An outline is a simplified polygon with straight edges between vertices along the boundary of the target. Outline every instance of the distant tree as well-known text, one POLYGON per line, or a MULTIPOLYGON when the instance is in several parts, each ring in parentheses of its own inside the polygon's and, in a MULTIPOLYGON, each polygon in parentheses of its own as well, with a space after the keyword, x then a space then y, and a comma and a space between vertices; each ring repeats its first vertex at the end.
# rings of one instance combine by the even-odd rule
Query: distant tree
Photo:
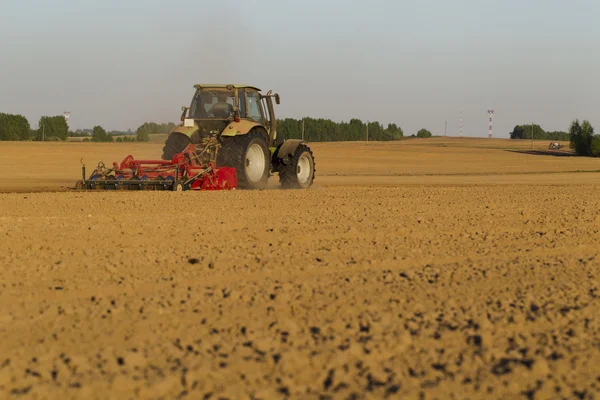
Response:
POLYGON ((527 125, 517 125, 510 134, 510 139, 532 139, 532 133, 533 135, 533 139, 545 139, 545 132, 539 125, 535 124, 531 124, 527 125))
POLYGON ((579 120, 576 119, 571 125, 569 129, 570 141, 570 147, 573 148, 578 155, 590 156, 594 156, 596 144, 594 144, 594 150, 592 144, 596 136, 594 133, 594 129, 588 120, 584 120, 580 125, 579 120))
POLYGON ((420 138, 428 138, 432 137, 432 134, 429 130, 425 129, 420 129, 417 133, 417 135, 416 136, 420 138))
POLYGON ((590 155, 594 157, 600 157, 600 135, 594 135, 590 143, 590 155))
POLYGON ((404 133, 402 129, 395 124, 393 123, 389 123, 385 133, 386 138, 383 140, 395 140, 399 139, 404 136, 404 133))
POLYGON ((147 142, 151 139, 150 138, 148 131, 144 130, 138 130, 137 135, 136 137, 137 141, 143 142, 147 142))
POLYGON ((593 139, 595 136, 593 127, 588 120, 584 120, 581 125, 581 132, 585 142, 588 144, 588 149, 591 149, 591 143, 593 139))
POLYGON ((160 124, 152 122, 146 122, 138 127, 136 131, 137 140, 139 141, 146 142, 150 140, 149 135, 154 134, 160 134, 169 133, 177 126, 173 123, 162 123, 160 124))
POLYGON ((0 140, 20 141, 21 140, 30 140, 31 132, 29 123, 25 117, 21 115, 17 115, 0 113, 0 140))
POLYGON ((36 139, 40 141, 52 137, 56 137, 62 140, 66 140, 67 136, 68 129, 68 125, 64 117, 61 115, 59 116, 42 116, 39 121, 38 126, 39 126, 36 139))
POLYGON ((589 147, 589 143, 586 143, 585 139, 582 132, 581 125, 578 119, 574 120, 569 128, 570 140, 570 147, 573 148, 578 155, 587 155, 589 147))
POLYGON ((112 142, 113 140, 113 136, 109 134, 107 134, 105 129, 100 126, 96 126, 93 128, 92 135, 92 141, 95 142, 112 142))

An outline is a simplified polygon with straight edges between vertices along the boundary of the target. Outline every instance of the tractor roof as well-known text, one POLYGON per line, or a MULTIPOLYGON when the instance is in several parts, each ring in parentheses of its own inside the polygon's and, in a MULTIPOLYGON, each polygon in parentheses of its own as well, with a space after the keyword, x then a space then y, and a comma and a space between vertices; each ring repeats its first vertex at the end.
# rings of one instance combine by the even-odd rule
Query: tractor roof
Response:
POLYGON ((197 84, 193 86, 197 89, 214 88, 226 88, 230 86, 234 88, 248 88, 260 91, 260 89, 254 86, 237 84, 197 84))

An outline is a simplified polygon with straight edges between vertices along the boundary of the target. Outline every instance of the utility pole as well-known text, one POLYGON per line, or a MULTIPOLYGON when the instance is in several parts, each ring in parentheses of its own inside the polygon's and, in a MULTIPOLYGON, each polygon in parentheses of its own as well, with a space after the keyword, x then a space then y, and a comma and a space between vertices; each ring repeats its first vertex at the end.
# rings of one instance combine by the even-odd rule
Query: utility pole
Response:
POLYGON ((460 124, 459 137, 462 137, 463 123, 463 109, 461 109, 460 112, 460 124))
POLYGON ((447 121, 445 121, 445 125, 444 136, 445 140, 444 138, 444 145, 446 148, 447 144, 447 121))
POLYGON ((42 122, 43 133, 42 137, 42 141, 45 141, 45 136, 44 138, 45 132, 45 126, 42 122))
POLYGON ((302 120, 302 140, 304 140, 305 128, 304 117, 302 120))
POLYGON ((534 141, 533 143, 534 137, 534 126, 532 121, 531 128, 531 147, 532 151, 534 147, 534 141))

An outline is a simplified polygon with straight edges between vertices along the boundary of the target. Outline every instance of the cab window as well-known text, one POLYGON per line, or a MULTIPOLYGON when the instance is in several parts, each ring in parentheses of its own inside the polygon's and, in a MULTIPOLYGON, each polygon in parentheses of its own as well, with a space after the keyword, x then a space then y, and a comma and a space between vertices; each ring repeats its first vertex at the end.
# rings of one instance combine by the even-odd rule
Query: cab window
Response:
POLYGON ((259 94, 257 92, 249 91, 245 94, 247 94, 247 104, 248 102, 247 116, 255 121, 260 122, 264 119, 261 111, 259 94))

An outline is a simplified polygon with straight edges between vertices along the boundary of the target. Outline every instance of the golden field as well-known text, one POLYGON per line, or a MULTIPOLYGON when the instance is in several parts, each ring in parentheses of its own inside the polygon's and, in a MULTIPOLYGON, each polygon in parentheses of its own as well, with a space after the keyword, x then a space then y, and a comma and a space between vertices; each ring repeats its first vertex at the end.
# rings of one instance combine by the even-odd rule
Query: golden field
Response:
MULTIPOLYGON (((443 138, 427 139, 408 139, 397 142, 378 142, 312 143, 311 147, 315 154, 317 166, 316 187, 359 185, 452 185, 534 183, 547 184, 574 184, 593 181, 599 183, 598 175, 585 173, 600 171, 600 159, 581 157, 569 157, 568 143, 563 143, 565 150, 556 152, 565 156, 537 155, 522 153, 531 150, 531 142, 500 139, 448 138, 445 148, 443 138)), ((162 152, 162 143, 76 143, 0 142, 0 169, 8 172, 0 176, 0 192, 21 191, 63 191, 73 187, 76 180, 81 179, 81 159, 85 163, 89 175, 100 160, 108 165, 122 161, 128 153, 139 159, 159 159, 162 152)), ((548 145, 548 141, 535 141, 534 151, 545 152, 548 145)), ((271 187, 277 187, 277 177, 273 177, 271 187)))
MULTIPOLYGON (((436 138, 385 143, 313 143, 318 175, 313 189, 216 192, 76 192, 68 190, 80 176, 81 156, 90 171, 97 162, 121 161, 128 153, 140 158, 160 158, 161 144, 119 143, 0 143, 0 239, 0 398, 141 398, 274 399, 423 398, 428 399, 597 398, 600 387, 600 158, 525 154, 532 142, 457 138, 436 138)), ((549 142, 534 142, 534 150, 544 152, 549 142)), ((269 187, 277 189, 277 176, 269 187)))

